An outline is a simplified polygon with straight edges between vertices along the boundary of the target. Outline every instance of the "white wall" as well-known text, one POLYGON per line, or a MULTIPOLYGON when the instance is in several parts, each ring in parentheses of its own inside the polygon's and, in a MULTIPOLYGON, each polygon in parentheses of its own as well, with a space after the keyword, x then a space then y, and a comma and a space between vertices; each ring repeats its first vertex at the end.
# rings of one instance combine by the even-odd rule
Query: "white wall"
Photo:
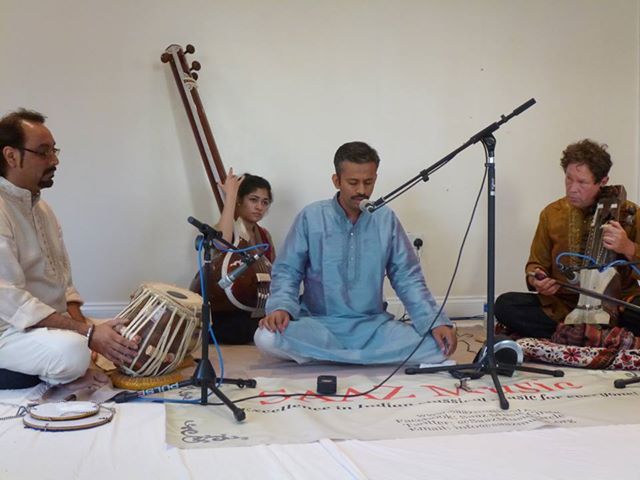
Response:
MULTIPOLYGON (((23 105, 49 114, 49 124, 63 152, 55 186, 44 194, 62 220, 77 285, 89 303, 125 302, 129 293, 144 280, 187 284, 195 270, 194 231, 185 221, 188 214, 214 222, 214 203, 169 68, 158 60, 166 45, 194 43, 201 63, 200 92, 225 164, 270 178, 277 198, 266 224, 279 244, 296 212, 307 203, 334 194, 330 180, 333 153, 342 142, 359 139, 372 143, 383 159, 376 194, 381 196, 463 143, 473 134, 533 96, 539 103, 497 131, 497 292, 523 288, 522 271, 540 208, 564 192, 558 157, 566 144, 587 137, 608 143, 615 162, 611 180, 626 184, 630 199, 638 201, 639 35, 639 0, 571 0, 397 1, 333 0, 159 1, 1 0, 0 15, 2 113, 23 105)), ((483 172, 484 152, 479 144, 459 155, 454 161, 392 205, 408 230, 425 236, 423 264, 435 295, 443 296, 483 172)), ((486 199, 483 195, 453 292, 458 301, 482 298, 486 285, 486 199)))

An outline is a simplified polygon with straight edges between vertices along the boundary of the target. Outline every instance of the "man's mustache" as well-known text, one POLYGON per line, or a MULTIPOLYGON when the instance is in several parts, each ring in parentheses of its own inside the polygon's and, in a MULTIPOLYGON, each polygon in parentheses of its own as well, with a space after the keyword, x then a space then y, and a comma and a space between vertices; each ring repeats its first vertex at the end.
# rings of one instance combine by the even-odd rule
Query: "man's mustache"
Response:
POLYGON ((52 167, 50 168, 46 170, 45 170, 44 174, 47 174, 55 172, 57 169, 56 167, 52 167))
POLYGON ((360 200, 369 199, 370 197, 366 195, 356 195, 351 197, 352 200, 360 200))

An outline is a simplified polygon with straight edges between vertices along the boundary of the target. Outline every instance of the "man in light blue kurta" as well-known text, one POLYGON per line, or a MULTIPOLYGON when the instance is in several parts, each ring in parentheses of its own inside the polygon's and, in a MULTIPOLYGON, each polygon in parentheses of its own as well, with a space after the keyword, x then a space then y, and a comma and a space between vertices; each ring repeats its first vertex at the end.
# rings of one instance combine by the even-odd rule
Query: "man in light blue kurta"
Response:
POLYGON ((455 350, 455 335, 450 322, 443 313, 436 319, 438 307, 426 286, 418 258, 396 215, 386 206, 372 213, 361 213, 358 203, 370 197, 374 187, 379 159, 375 150, 361 142, 350 142, 336 151, 334 184, 340 190, 333 199, 316 202, 304 208, 295 220, 272 270, 271 294, 266 307, 267 315, 261 322, 255 336, 255 344, 263 351, 274 356, 296 360, 301 363, 313 360, 363 364, 379 364, 401 362, 417 346, 425 332, 427 337, 412 358, 412 363, 439 363, 455 350), (399 322, 383 308, 383 281, 386 274, 408 312, 413 324, 399 322), (303 295, 299 296, 301 281, 304 286, 303 295))

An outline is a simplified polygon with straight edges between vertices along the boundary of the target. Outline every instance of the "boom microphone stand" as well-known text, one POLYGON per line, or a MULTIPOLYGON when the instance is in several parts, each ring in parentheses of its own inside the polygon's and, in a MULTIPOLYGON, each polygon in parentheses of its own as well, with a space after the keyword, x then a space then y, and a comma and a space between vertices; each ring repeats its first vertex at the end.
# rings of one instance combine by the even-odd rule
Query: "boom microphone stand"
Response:
MULTIPOLYGON (((197 386, 201 387, 200 405, 208 405, 208 390, 212 391, 233 413, 234 417, 238 422, 243 421, 246 417, 244 410, 238 407, 218 388, 217 384, 233 384, 241 388, 247 387, 256 388, 256 379, 238 379, 218 378, 208 355, 208 343, 207 336, 209 323, 212 319, 213 312, 209 301, 208 276, 204 271, 200 273, 204 287, 202 293, 203 302, 201 312, 202 329, 201 342, 201 358, 194 374, 191 379, 168 385, 158 387, 140 392, 122 392, 113 399, 119 404, 142 396, 166 391, 187 386, 197 386)), ((201 241, 204 252, 205 269, 211 266, 211 252, 215 248, 214 242, 222 244, 229 248, 236 248, 221 238, 221 233, 208 225, 200 222, 193 217, 189 217, 188 222, 197 228, 201 233, 196 240, 196 248, 197 250, 201 241)), ((256 261, 248 256, 242 256, 246 264, 256 261)))
MULTIPOLYGON (((217 382, 234 384, 240 387, 248 386, 252 388, 256 386, 256 381, 252 379, 247 380, 239 379, 218 379, 208 356, 208 343, 206 334, 208 330, 209 322, 213 320, 213 312, 209 299, 208 281, 206 272, 201 272, 201 277, 204 287, 202 293, 203 300, 202 309, 202 320, 201 359, 192 379, 193 384, 201 387, 201 395, 200 404, 204 405, 208 404, 208 388, 232 411, 236 421, 243 421, 246 416, 244 410, 238 407, 216 387, 217 382)), ((214 248, 214 242, 219 242, 231 249, 236 248, 224 240, 220 232, 190 216, 187 221, 195 226, 202 234, 205 268, 210 268, 211 262, 211 253, 214 248)))
MULTIPOLYGON (((509 405, 498 379, 498 368, 514 368, 513 365, 498 365, 495 358, 494 341, 494 306, 495 284, 495 197, 496 193, 495 176, 495 159, 494 159, 496 140, 493 134, 500 126, 529 108, 537 102, 532 98, 506 116, 502 115, 500 120, 491 124, 473 136, 464 144, 387 195, 373 202, 367 202, 360 207, 365 210, 372 212, 384 205, 416 184, 420 181, 428 181, 431 174, 446 164, 460 152, 472 145, 481 142, 484 146, 486 157, 486 165, 488 172, 488 224, 487 228, 488 242, 487 285, 487 318, 486 333, 487 339, 486 354, 471 364, 423 368, 407 368, 404 372, 408 374, 425 373, 432 373, 442 371, 477 370, 489 373, 496 388, 501 408, 508 409, 509 405)), ((557 376, 564 375, 560 372, 551 374, 557 376)))

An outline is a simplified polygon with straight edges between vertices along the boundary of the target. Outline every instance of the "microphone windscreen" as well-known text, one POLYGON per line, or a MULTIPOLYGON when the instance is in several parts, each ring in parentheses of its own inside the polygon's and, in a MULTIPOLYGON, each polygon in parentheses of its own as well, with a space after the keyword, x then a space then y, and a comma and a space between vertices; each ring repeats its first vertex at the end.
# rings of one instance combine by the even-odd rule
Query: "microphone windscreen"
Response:
POLYGON ((370 212, 370 207, 374 204, 368 199, 364 199, 360 201, 359 205, 359 209, 363 212, 370 212))

